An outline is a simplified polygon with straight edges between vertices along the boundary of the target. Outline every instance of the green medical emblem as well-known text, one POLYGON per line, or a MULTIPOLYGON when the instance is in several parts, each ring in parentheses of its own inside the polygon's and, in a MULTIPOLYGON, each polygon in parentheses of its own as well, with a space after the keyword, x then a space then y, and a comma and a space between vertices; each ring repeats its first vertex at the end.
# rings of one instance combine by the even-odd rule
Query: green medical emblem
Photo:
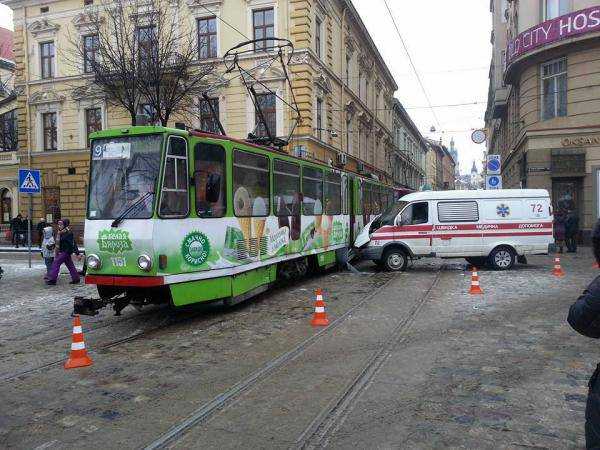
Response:
POLYGON ((193 231, 184 238, 181 248, 183 259, 189 264, 193 266, 200 266, 206 262, 210 253, 210 242, 206 235, 198 231, 193 231))
POLYGON ((117 254, 132 250, 132 243, 127 230, 111 229, 109 230, 100 230, 98 234, 98 239, 97 241, 100 251, 117 254))

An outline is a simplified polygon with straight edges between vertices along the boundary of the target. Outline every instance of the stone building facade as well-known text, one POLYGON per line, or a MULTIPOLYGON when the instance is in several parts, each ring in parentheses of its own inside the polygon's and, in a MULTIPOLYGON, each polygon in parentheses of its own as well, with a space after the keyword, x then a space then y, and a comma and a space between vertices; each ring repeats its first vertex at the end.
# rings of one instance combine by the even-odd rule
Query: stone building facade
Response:
POLYGON ((13 33, 9 30, 0 27, 0 240, 4 237, 10 221, 18 213, 18 187, 17 172, 19 161, 17 155, 17 121, 16 98, 14 90, 14 78, 15 64, 12 50, 13 46, 13 33))
POLYGON ((393 176, 394 184, 398 187, 406 188, 412 190, 418 190, 424 185, 426 177, 426 172, 427 152, 428 148, 427 143, 399 100, 394 99, 393 106, 393 139, 394 145, 393 176))
POLYGON ((600 3, 589 0, 544 0, 532 2, 519 1, 505 2, 494 0, 492 4, 494 55, 491 68, 489 99, 486 120, 488 132, 488 154, 502 154, 504 188, 544 188, 550 192, 555 210, 575 210, 579 216, 584 238, 588 235, 600 212, 600 108, 600 39, 600 3))
MULTIPOLYGON (((390 183, 394 182, 394 144, 392 130, 393 95, 398 87, 350 0, 182 0, 172 3, 183 24, 196 34, 200 21, 207 24, 216 42, 215 48, 198 64, 215 64, 220 87, 210 92, 218 107, 219 117, 229 135, 244 139, 257 123, 251 99, 238 78, 223 83, 225 69, 221 58, 228 49, 257 33, 257 16, 261 26, 270 28, 275 36, 290 39, 295 48, 290 67, 292 85, 302 118, 286 150, 299 156, 343 167, 390 183)), ((87 134, 94 129, 123 126, 130 122, 123 110, 115 109, 98 93, 74 89, 77 80, 88 75, 66 63, 64 56, 74 35, 85 39, 90 14, 94 14, 94 0, 53 0, 42 2, 7 0, 6 4, 13 9, 15 26, 15 58, 17 70, 17 85, 23 90, 18 99, 19 123, 19 156, 21 164, 42 170, 43 193, 35 199, 35 214, 55 219, 60 215, 81 223, 84 219, 89 156, 86 148, 87 134)), ((272 116, 277 136, 287 137, 292 125, 290 111, 282 100, 274 98, 272 116)), ((291 102, 283 73, 274 67, 263 72, 262 80, 286 101, 291 102)), ((243 63, 248 69, 263 62, 266 54, 257 52, 246 57, 243 63)), ((199 114, 196 122, 189 125, 201 128, 203 123, 199 114)))

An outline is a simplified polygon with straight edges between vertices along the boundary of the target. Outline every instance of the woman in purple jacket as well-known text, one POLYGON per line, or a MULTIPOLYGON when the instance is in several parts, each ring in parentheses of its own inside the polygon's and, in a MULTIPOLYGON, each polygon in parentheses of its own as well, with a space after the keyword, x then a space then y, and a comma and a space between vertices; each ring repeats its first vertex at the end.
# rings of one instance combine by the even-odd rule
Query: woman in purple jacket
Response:
POLYGON ((73 253, 78 254, 78 250, 74 240, 74 236, 69 227, 70 222, 69 219, 63 219, 58 221, 58 243, 56 244, 57 254, 48 275, 48 279, 46 283, 50 285, 55 285, 58 277, 61 265, 64 263, 68 269, 72 280, 69 284, 79 284, 80 280, 78 272, 73 263, 72 258, 73 253))

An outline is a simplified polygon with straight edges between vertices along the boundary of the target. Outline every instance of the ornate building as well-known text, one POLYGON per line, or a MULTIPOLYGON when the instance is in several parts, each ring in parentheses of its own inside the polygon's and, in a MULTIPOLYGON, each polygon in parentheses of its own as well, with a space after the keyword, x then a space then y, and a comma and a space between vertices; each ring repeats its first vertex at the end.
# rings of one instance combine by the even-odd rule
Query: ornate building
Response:
MULTIPOLYGON (((216 64, 217 87, 210 93, 227 134, 244 139, 255 128, 257 121, 252 101, 239 78, 226 79, 222 57, 226 51, 248 37, 267 35, 290 39, 296 48, 289 69, 302 120, 293 133, 288 152, 362 173, 390 183, 394 182, 394 145, 392 131, 393 94, 398 87, 350 0, 182 0, 170 3, 184 26, 212 43, 208 52, 199 56, 198 64, 216 64)), ((43 194, 35 198, 35 215, 46 215, 50 219, 66 215, 79 224, 84 220, 89 153, 86 147, 87 135, 96 129, 123 126, 130 122, 124 110, 112 107, 98 92, 76 89, 78 80, 91 76, 85 73, 85 64, 67 64, 65 57, 74 38, 83 44, 89 36, 90 15, 95 13, 95 0, 51 0, 43 2, 28 2, 24 0, 6 0, 6 4, 13 9, 15 25, 15 59, 17 67, 17 86, 23 91, 18 100, 19 134, 19 156, 23 165, 42 170, 43 194)), ((264 91, 270 121, 278 137, 288 136, 292 126, 291 114, 284 103, 292 101, 283 73, 275 67, 262 70, 261 79, 280 99, 264 91)), ((257 68, 265 58, 265 52, 257 51, 244 57, 243 63, 246 68, 257 68)), ((199 110, 196 122, 189 125, 201 128, 206 124, 199 110)))
POLYGON ((600 215, 600 119, 598 82, 600 78, 600 7, 597 2, 586 0, 556 0, 522 1, 493 0, 490 4, 493 17, 492 41, 494 48, 490 71, 490 83, 486 121, 488 133, 488 154, 501 154, 503 186, 507 188, 544 188, 551 193, 554 208, 572 209, 578 213, 585 238, 600 215))
POLYGON ((425 184, 426 178, 427 143, 399 100, 394 99, 393 108, 393 132, 394 138, 393 175, 394 183, 397 187, 401 187, 413 190, 418 190, 425 184))

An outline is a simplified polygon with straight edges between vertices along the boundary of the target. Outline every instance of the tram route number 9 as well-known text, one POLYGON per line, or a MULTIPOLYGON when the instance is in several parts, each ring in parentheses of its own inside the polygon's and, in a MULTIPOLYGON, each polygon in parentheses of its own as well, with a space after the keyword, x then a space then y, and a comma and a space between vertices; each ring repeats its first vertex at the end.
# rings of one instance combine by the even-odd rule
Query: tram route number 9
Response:
POLYGON ((110 258, 113 265, 113 266, 118 267, 125 267, 126 265, 126 258, 124 257, 112 257, 110 258))

